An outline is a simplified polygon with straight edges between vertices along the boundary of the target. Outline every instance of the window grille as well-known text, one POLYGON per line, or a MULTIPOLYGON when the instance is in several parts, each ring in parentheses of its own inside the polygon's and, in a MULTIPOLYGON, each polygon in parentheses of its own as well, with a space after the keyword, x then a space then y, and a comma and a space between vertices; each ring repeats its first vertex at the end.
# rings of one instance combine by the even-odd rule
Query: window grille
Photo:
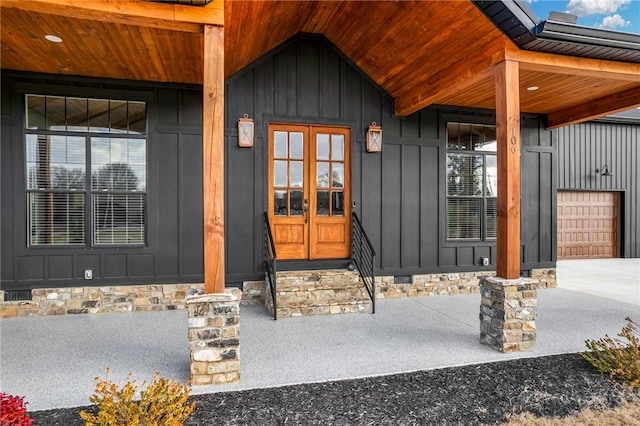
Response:
POLYGON ((484 240, 496 238, 496 206, 497 184, 496 137, 495 126, 458 123, 447 123, 447 154, 446 159, 447 187, 446 218, 447 240, 484 240))
POLYGON ((146 126, 146 106, 145 102, 53 96, 26 95, 25 137, 28 238, 28 246, 53 245, 120 245, 145 244, 147 159, 146 126))

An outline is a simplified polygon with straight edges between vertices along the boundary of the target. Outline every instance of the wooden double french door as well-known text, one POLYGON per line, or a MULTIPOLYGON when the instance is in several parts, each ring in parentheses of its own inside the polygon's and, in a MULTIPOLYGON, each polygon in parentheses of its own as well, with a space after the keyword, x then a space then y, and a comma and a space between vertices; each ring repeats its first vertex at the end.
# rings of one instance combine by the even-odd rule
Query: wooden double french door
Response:
POLYGON ((350 226, 351 212, 350 189, 350 128, 283 124, 269 124, 269 191, 268 212, 277 252, 278 259, 318 259, 350 257, 350 226))

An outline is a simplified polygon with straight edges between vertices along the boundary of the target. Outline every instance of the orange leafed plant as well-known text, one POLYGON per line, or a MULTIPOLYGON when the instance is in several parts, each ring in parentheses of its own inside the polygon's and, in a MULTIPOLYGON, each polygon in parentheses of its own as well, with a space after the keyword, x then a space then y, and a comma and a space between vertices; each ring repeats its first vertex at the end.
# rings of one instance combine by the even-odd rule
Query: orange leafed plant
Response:
MULTIPOLYGON (((160 377, 156 372, 151 383, 145 389, 146 381, 141 384, 142 389, 139 395, 139 400, 134 399, 139 388, 135 380, 129 380, 121 387, 109 380, 96 377, 96 390, 89 400, 98 407, 96 415, 83 411, 80 414, 88 426, 142 425, 149 426, 175 426, 182 425, 192 412, 195 406, 195 402, 188 404, 189 389, 186 382, 183 384, 160 377)), ((133 375, 129 372, 128 379, 133 375)))

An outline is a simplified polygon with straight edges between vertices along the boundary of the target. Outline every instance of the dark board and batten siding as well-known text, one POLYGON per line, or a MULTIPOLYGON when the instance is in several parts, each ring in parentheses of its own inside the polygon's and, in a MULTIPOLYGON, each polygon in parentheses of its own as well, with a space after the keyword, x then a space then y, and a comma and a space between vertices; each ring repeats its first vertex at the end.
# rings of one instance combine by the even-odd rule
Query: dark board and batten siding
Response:
MULTIPOLYGON (((281 47, 229 79, 225 88, 226 102, 226 207, 227 281, 235 282, 262 277, 262 214, 267 205, 268 145, 268 122, 304 123, 349 126, 352 133, 352 198, 358 215, 376 250, 376 274, 393 275, 481 270, 480 257, 489 257, 495 266, 495 242, 452 243, 445 240, 445 204, 446 120, 495 124, 493 113, 485 111, 431 107, 405 118, 393 117, 392 100, 327 42, 302 37, 281 47), (252 149, 237 147, 237 120, 246 113, 255 120, 256 138, 252 149), (381 153, 367 153, 364 145, 366 129, 374 121, 383 126, 383 148, 381 153)), ((536 116, 524 116, 523 121, 522 179, 523 185, 523 269, 554 266, 555 246, 555 147, 541 119, 536 116)), ((294 267, 314 267, 301 262, 294 267)))
MULTIPOLYGON (((203 269, 202 164, 202 92, 200 87, 69 78, 2 72, 2 188, 1 269, 3 289, 70 286, 201 282, 203 269), (33 93, 120 98, 141 97, 148 101, 148 198, 146 247, 118 248, 26 248, 23 134, 24 92, 33 93), (94 268, 94 280, 83 280, 83 269, 94 268)), ((326 41, 300 38, 281 47, 229 79, 225 88, 225 256, 227 285, 264 277, 262 245, 262 212, 267 209, 268 122, 300 123, 345 126, 351 128, 352 200, 376 251, 376 274, 397 275, 481 270, 480 257, 489 257, 495 266, 495 242, 448 243, 445 237, 445 207, 446 120, 491 124, 495 121, 490 111, 430 107, 405 118, 392 117, 392 100, 326 41), (246 113, 255 120, 255 141, 252 149, 237 147, 237 119, 246 113), (383 126, 383 149, 379 154, 365 152, 365 130, 374 121, 383 126)), ((524 116, 522 134, 523 195, 522 212, 523 269, 555 266, 555 148, 539 117, 524 116)), ((331 266, 331 262, 315 262, 307 267, 331 266)))
POLYGON ((640 173, 637 168, 640 163, 640 124, 602 122, 594 121, 565 127, 553 131, 558 145, 558 190, 614 191, 620 193, 621 210, 620 215, 621 257, 630 258, 640 258, 640 173), (604 165, 608 165, 614 176, 601 176, 594 171, 604 165))
POLYGON ((202 89, 194 86, 174 86, 127 82, 12 73, 3 71, 2 84, 1 201, 2 209, 1 259, 2 289, 130 284, 202 282, 203 277, 202 236, 202 89), (39 247, 27 248, 23 126, 24 96, 26 92, 37 94, 98 97, 147 101, 148 128, 147 139, 148 194, 147 199, 147 243, 145 247, 131 247, 109 248, 39 247), (93 269, 93 280, 84 280, 84 269, 93 269))

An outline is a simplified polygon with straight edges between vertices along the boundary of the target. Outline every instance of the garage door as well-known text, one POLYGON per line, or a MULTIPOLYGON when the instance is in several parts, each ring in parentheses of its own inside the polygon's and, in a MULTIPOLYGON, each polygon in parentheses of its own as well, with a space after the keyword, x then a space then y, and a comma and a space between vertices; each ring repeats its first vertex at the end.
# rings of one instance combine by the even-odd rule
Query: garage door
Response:
POLYGON ((558 259, 585 258, 612 258, 618 256, 618 230, 619 194, 615 192, 558 191, 558 259))

